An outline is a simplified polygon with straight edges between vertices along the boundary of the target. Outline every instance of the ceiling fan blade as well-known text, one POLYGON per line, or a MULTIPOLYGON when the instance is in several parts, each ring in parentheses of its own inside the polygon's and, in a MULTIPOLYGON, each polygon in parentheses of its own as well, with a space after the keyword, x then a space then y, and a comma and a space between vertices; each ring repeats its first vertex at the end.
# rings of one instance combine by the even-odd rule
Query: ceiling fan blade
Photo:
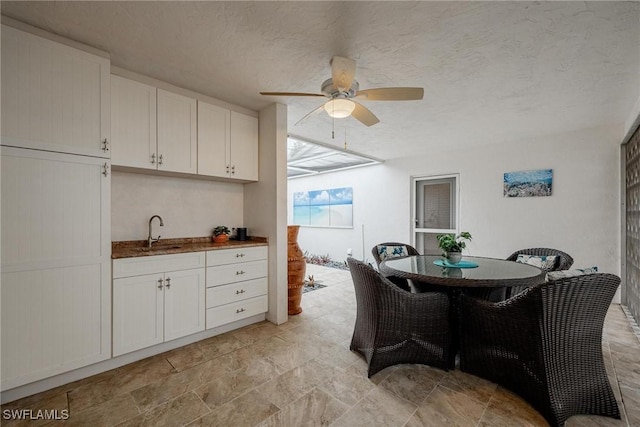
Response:
POLYGON ((351 114, 353 117, 365 125, 370 126, 374 125, 379 122, 379 119, 368 109, 359 103, 355 103, 355 108, 351 114))
POLYGON ((382 88, 361 90, 357 92, 356 98, 372 101, 391 101, 414 100, 419 100, 423 99, 424 89, 416 87, 397 87, 393 88, 382 88))
POLYGON ((331 61, 332 75, 332 79, 333 85, 341 91, 347 91, 351 86, 353 82, 356 68, 356 62, 351 59, 338 56, 334 56, 331 61))
POLYGON ((294 125, 295 127, 309 117, 318 113, 324 109, 324 105, 325 104, 321 105, 317 108, 307 114, 297 121, 294 125))
POLYGON ((326 95, 320 94, 309 93, 289 92, 260 92, 261 95, 272 96, 316 96, 323 97, 326 95))

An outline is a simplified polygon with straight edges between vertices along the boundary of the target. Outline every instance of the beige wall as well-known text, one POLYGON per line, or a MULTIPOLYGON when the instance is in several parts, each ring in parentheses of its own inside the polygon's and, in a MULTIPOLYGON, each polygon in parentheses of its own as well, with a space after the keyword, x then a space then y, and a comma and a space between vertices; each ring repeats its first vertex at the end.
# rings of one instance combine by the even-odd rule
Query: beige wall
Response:
POLYGON ((259 182, 246 184, 244 197, 245 209, 245 221, 250 233, 254 230, 260 235, 268 237, 269 241, 269 310, 266 318, 277 325, 287 321, 287 238, 286 234, 287 198, 287 109, 285 105, 279 104, 272 104, 259 112, 259 125, 260 144, 259 153, 259 182))
POLYGON ((226 225, 230 227, 244 226, 243 201, 244 189, 242 184, 230 183, 184 178, 160 176, 120 172, 113 172, 111 184, 112 192, 111 232, 113 241, 146 239, 148 235, 148 222, 150 217, 156 213, 164 219, 164 227, 159 227, 157 222, 154 223, 154 234, 160 234, 163 238, 196 237, 209 236, 216 225, 226 225))
POLYGON ((289 181, 289 207, 292 192, 325 188, 353 186, 354 229, 301 228, 298 240, 302 249, 317 254, 329 254, 336 260, 345 260, 347 248, 352 248, 354 257, 372 261, 371 249, 376 243, 386 241, 411 241, 411 177, 457 173, 460 178, 460 228, 471 232, 474 238, 466 252, 472 255, 505 258, 517 249, 531 247, 553 247, 567 252, 574 257, 576 268, 598 265, 600 271, 620 274, 620 149, 621 127, 603 127, 539 138, 461 150, 447 150, 446 146, 426 157, 389 160, 381 165, 289 181), (553 168, 553 195, 549 197, 503 198, 503 172, 553 168))

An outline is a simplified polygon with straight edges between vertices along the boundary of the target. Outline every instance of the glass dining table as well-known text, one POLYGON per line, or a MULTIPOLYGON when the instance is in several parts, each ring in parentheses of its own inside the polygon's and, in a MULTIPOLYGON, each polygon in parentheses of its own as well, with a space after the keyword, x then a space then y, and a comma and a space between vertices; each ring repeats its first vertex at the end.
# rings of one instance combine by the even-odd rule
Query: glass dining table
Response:
POLYGON ((493 258, 465 256, 459 266, 445 264, 441 256, 427 255, 418 255, 399 258, 390 258, 380 263, 380 271, 385 274, 421 282, 460 289, 469 288, 496 288, 516 286, 531 286, 545 282, 545 272, 537 267, 522 263, 493 258), (475 267, 467 268, 459 268, 465 265, 475 265, 475 267))
POLYGON ((450 302, 450 318, 452 335, 450 368, 454 368, 458 345, 458 332, 459 322, 458 301, 460 293, 464 292, 483 299, 492 300, 498 295, 498 300, 504 299, 506 289, 512 287, 526 287, 544 283, 546 272, 537 267, 522 263, 492 258, 467 256, 459 266, 445 264, 442 256, 426 255, 419 255, 399 258, 390 258, 381 262, 379 269, 386 276, 394 276, 410 280, 409 285, 411 292, 417 293, 438 291, 448 293, 450 302), (465 265, 469 268, 460 268, 465 265))

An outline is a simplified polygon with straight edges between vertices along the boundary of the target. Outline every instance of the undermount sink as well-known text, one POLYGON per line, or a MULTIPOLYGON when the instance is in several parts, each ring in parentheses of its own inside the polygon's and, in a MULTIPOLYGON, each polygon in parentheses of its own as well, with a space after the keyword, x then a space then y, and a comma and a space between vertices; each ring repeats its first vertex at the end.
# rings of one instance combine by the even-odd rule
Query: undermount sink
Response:
POLYGON ((182 245, 177 245, 173 244, 175 245, 155 245, 148 249, 164 250, 169 249, 178 249, 182 247, 182 245))
POLYGON ((177 249, 182 248, 182 245, 178 245, 172 244, 174 245, 154 245, 150 248, 145 246, 146 247, 143 247, 135 248, 135 250, 143 252, 147 251, 160 250, 164 250, 177 249))

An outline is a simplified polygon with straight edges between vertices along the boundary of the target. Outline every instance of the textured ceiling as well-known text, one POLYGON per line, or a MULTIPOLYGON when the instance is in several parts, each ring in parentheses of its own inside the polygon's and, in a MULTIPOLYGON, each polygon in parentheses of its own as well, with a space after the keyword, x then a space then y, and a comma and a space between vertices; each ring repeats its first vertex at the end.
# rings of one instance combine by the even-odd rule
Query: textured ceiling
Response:
POLYGON ((523 139, 596 126, 622 123, 627 120, 640 94, 640 2, 177 2, 16 2, 2 1, 0 7, 5 15, 109 52, 112 64, 257 111, 275 101, 288 104, 289 133, 342 147, 346 136, 350 149, 383 159, 424 154, 443 148, 458 148, 523 139), (361 89, 392 86, 424 86, 425 100, 400 102, 364 102, 382 121, 368 129, 352 118, 332 121, 326 114, 315 115, 296 127, 294 123, 321 103, 323 98, 262 97, 259 91, 299 91, 319 93, 321 82, 330 77, 329 59, 336 54, 357 60, 356 76, 361 89), (335 140, 330 136, 335 125, 335 140))

